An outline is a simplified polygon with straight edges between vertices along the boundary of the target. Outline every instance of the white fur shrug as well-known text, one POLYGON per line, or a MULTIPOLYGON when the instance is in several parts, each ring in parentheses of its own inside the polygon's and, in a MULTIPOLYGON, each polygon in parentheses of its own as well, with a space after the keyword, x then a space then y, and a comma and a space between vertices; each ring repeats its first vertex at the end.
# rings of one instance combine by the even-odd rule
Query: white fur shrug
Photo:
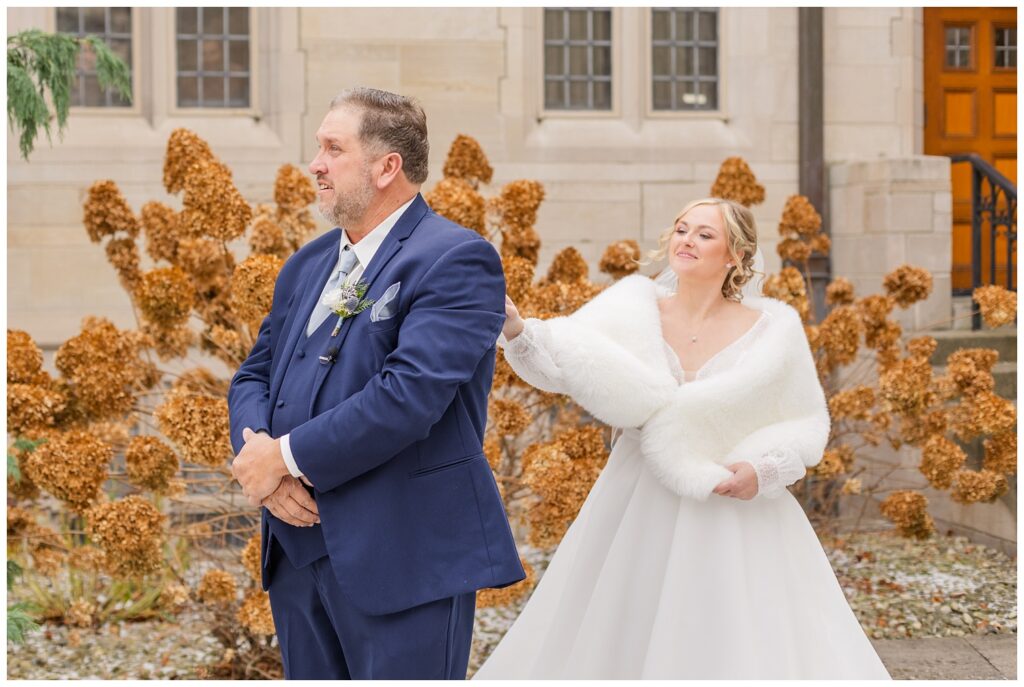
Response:
POLYGON ((649 278, 636 275, 620 280, 570 316, 554 318, 540 323, 546 330, 543 355, 524 355, 505 342, 505 356, 516 373, 529 384, 547 391, 567 394, 599 420, 618 428, 640 428, 642 453, 653 473, 666 487, 683 496, 705 500, 717 484, 732 474, 723 466, 774 452, 797 456, 804 466, 814 466, 821 458, 831 429, 827 406, 799 316, 789 305, 770 298, 746 299, 743 304, 770 314, 767 328, 758 336, 757 346, 732 367, 709 378, 678 384, 667 363, 657 302, 658 288, 649 278))

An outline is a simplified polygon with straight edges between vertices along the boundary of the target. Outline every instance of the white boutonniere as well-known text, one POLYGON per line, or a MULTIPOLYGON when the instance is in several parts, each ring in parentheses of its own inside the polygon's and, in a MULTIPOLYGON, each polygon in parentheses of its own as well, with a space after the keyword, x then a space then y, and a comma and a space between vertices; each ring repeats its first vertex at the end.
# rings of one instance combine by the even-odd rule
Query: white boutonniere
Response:
POLYGON ((369 286, 361 281, 354 284, 346 284, 325 294, 321 302, 339 317, 331 336, 337 335, 344 320, 358 314, 371 307, 376 301, 364 298, 369 286))

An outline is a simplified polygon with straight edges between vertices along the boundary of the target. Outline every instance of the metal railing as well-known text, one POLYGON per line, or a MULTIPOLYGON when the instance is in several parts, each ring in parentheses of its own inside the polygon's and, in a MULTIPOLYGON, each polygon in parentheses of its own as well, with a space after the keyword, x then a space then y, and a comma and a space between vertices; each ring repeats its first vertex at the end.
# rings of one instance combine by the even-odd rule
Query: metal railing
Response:
MULTIPOLYGON (((998 250, 999 238, 1005 238, 1005 287, 1010 290, 1015 290, 1016 220, 1017 195, 1015 185, 994 167, 976 153, 949 155, 952 164, 969 163, 972 169, 971 206, 971 287, 967 289, 955 289, 953 295, 969 295, 976 287, 997 283, 998 250), (988 264, 987 279, 983 277, 986 259, 988 264), (988 239, 985 247, 985 233, 988 239)), ((981 329, 981 313, 976 313, 972 320, 972 329, 981 329)))

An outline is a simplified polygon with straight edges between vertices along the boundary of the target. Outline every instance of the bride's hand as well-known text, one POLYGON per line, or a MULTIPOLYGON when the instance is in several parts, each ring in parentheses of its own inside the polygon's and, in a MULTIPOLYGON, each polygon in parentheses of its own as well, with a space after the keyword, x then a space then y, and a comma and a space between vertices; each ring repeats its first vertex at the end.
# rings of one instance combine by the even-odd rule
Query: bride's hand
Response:
POLYGON ((506 319, 503 328, 503 333, 506 339, 510 341, 520 334, 524 328, 525 324, 518 311, 513 301, 506 295, 505 301, 506 315, 506 319))
POLYGON ((731 477, 718 484, 712 492, 716 494, 746 500, 754 498, 758 492, 757 474, 751 463, 744 461, 731 464, 725 467, 735 474, 731 477))

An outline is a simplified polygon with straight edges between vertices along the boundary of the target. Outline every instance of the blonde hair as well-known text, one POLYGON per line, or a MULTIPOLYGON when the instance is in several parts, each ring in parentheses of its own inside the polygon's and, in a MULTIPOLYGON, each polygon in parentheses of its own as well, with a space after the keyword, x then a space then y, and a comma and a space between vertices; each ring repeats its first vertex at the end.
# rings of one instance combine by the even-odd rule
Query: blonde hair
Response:
POLYGON ((752 266, 757 247, 757 231, 755 219, 750 209, 732 200, 712 197, 691 201, 677 214, 671 226, 659 237, 658 249, 648 252, 648 258, 641 264, 648 264, 665 259, 667 255, 669 242, 679 220, 693 208, 704 205, 712 205, 719 207, 727 232, 727 248, 733 261, 733 267, 729 268, 722 285, 722 294, 727 300, 740 301, 742 297, 742 288, 755 274, 752 266))

